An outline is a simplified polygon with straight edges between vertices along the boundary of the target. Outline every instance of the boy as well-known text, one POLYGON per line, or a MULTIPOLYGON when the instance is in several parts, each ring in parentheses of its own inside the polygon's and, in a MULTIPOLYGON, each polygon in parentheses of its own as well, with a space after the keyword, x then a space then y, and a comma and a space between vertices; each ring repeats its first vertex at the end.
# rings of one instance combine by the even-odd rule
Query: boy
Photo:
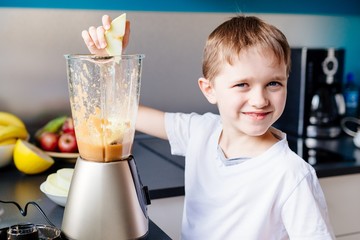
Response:
MULTIPOLYGON (((222 239, 272 239, 276 240, 291 239, 335 239, 329 222, 326 203, 314 169, 288 148, 286 135, 271 126, 282 114, 286 102, 287 80, 290 68, 290 50, 286 37, 276 28, 255 17, 236 16, 217 27, 210 35, 205 45, 203 64, 203 77, 198 80, 200 89, 210 103, 217 105, 220 115, 209 113, 203 115, 178 113, 166 113, 142 106, 139 107, 137 130, 158 137, 169 140, 172 153, 184 156, 186 160, 185 175, 185 202, 182 229, 182 239, 222 239)), ((96 28, 92 27, 82 33, 83 38, 92 54, 104 54, 105 45, 104 32, 109 26, 110 20, 109 16, 103 16, 103 26, 96 28)), ((124 45, 128 43, 129 26, 125 40, 124 45)))

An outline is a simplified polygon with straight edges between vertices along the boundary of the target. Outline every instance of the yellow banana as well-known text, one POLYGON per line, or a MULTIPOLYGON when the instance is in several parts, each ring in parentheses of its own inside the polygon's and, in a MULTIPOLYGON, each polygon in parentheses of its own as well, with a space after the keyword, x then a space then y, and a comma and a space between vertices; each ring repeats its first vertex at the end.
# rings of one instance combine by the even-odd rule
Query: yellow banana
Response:
POLYGON ((6 140, 13 138, 16 138, 25 139, 28 137, 28 133, 26 129, 24 127, 20 127, 11 125, 9 125, 1 128, 0 129, 0 142, 6 140))
POLYGON ((8 145, 13 144, 15 144, 17 140, 17 138, 9 138, 11 139, 7 139, 0 142, 0 146, 8 145))
POLYGON ((13 114, 8 112, 1 112, 0 110, 0 125, 6 125, 4 126, 13 125, 19 127, 25 128, 25 124, 24 123, 20 118, 13 114))

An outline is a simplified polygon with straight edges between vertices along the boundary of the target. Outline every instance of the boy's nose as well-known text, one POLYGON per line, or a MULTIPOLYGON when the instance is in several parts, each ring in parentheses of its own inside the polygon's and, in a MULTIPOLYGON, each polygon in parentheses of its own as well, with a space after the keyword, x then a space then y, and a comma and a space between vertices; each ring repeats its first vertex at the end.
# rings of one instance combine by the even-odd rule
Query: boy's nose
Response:
POLYGON ((254 107, 257 108, 262 108, 267 106, 268 104, 268 100, 266 96, 266 92, 265 94, 264 91, 260 90, 254 90, 251 94, 251 95, 249 99, 249 104, 254 107))

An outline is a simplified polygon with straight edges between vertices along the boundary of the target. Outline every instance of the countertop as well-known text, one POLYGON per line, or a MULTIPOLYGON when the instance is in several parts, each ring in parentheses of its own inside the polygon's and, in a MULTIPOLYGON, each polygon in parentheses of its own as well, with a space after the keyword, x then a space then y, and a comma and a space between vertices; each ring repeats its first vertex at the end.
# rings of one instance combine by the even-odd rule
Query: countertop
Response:
MULTIPOLYGON (((0 200, 7 201, 14 201, 20 204, 23 209, 28 201, 35 201, 41 208, 49 219, 56 227, 61 228, 62 218, 63 218, 64 208, 54 203, 50 200, 40 191, 39 187, 42 182, 46 180, 47 175, 63 167, 71 167, 75 164, 68 163, 56 162, 49 170, 44 173, 36 175, 25 175, 21 173, 12 165, 0 169, 0 200)), ((22 216, 14 204, 10 204, 0 203, 0 229, 21 223, 28 222, 36 224, 49 224, 36 208, 32 205, 28 205, 28 211, 26 216, 22 216)), ((150 219, 149 222, 149 230, 147 239, 162 240, 170 240, 171 238, 165 233, 150 219)))
MULTIPOLYGON (((183 157, 171 155, 169 143, 167 141, 143 135, 139 135, 136 139, 134 147, 134 155, 137 161, 141 177, 144 183, 149 185, 150 192, 153 198, 174 196, 184 193, 183 184, 184 186, 184 171, 185 163, 183 157)), ((290 148, 312 165, 315 169, 319 178, 350 174, 360 173, 360 149, 355 147, 350 136, 343 135, 334 139, 316 139, 306 138, 308 139, 287 136, 290 148)))
MULTIPOLYGON (((183 157, 175 156, 171 155, 169 145, 167 141, 143 135, 137 135, 133 147, 133 152, 140 176, 144 185, 148 186, 150 193, 150 198, 153 199, 184 195, 184 171, 185 163, 183 157)), ((294 139, 288 138, 289 142, 296 142, 299 149, 292 149, 308 161, 312 162, 319 178, 336 176, 350 174, 360 173, 360 150, 353 145, 351 137, 343 136, 334 140, 294 139), (321 155, 321 161, 314 161, 309 158, 309 152, 315 149, 321 150, 321 154, 326 151, 326 155, 321 155)), ((44 173, 32 176, 25 175, 21 173, 12 165, 0 169, 0 200, 6 200, 17 201, 22 207, 29 201, 35 201, 39 204, 50 219, 56 226, 60 227, 64 208, 58 206, 52 202, 40 191, 39 187, 42 182, 46 180, 47 175, 56 171, 57 169, 65 167, 74 167, 74 162, 69 162, 62 159, 55 159, 55 164, 48 170, 44 173)), ((15 211, 13 206, 5 206, 0 203, 0 228, 5 227, 19 222, 23 217, 15 211)), ((150 236, 156 235, 156 239, 171 239, 150 220, 150 236)), ((43 218, 34 208, 30 207, 28 215, 33 223, 45 223, 43 218)))
MULTIPOLYGON (((139 171, 144 183, 149 186, 151 198, 157 198, 184 195, 184 171, 185 163, 183 157, 171 155, 169 144, 167 141, 143 135, 137 135, 134 147, 134 155, 137 160, 139 171)), ((360 149, 355 147, 350 136, 343 135, 334 139, 314 139, 308 138, 306 139, 288 136, 288 140, 290 148, 312 165, 316 171, 319 178, 329 177, 343 175, 360 173, 360 149)))

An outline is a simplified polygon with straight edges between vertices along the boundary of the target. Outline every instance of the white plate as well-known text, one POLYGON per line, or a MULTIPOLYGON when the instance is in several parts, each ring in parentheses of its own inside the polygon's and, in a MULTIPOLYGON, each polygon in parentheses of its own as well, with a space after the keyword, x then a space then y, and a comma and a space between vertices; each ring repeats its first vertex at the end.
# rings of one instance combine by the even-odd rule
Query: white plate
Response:
POLYGON ((77 158, 79 155, 79 153, 69 153, 53 152, 45 152, 50 156, 55 158, 59 158, 72 159, 77 158))
POLYGON ((63 207, 65 207, 67 200, 67 196, 58 196, 50 194, 48 194, 45 190, 45 186, 46 182, 43 182, 40 186, 40 190, 51 200, 55 203, 63 207))

